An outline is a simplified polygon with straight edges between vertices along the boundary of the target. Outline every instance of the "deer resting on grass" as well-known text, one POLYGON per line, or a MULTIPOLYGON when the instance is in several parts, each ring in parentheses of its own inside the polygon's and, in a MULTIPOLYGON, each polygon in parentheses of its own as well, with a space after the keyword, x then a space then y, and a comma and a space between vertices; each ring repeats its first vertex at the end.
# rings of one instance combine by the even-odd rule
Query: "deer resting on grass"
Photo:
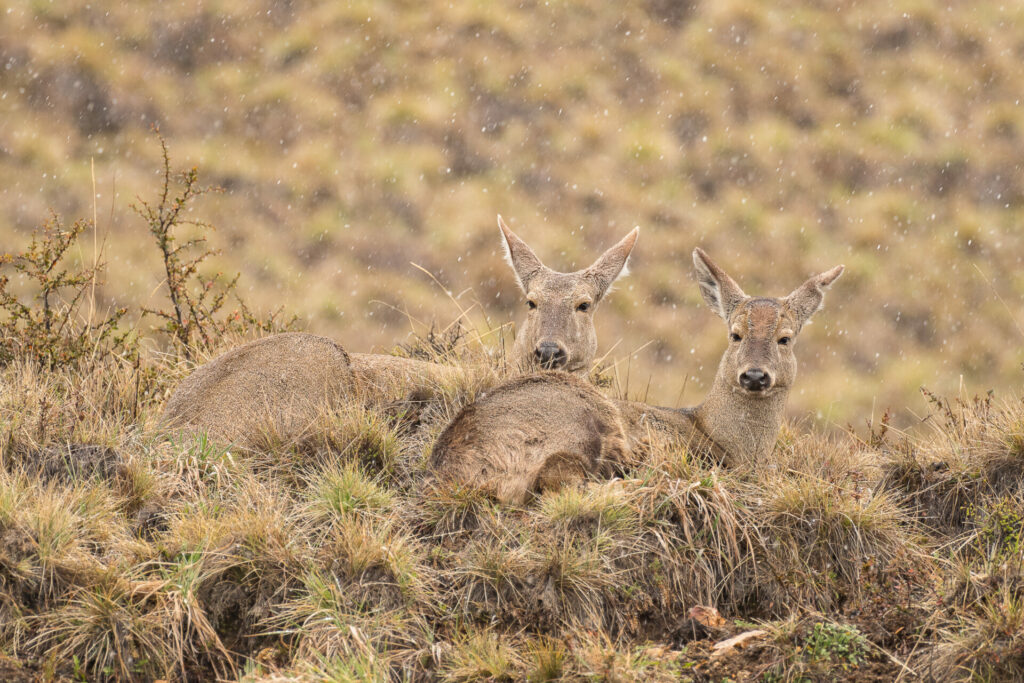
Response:
POLYGON ((825 291, 842 273, 843 265, 813 277, 784 298, 750 297, 699 248, 693 253, 700 289, 707 304, 726 322, 730 341, 706 400, 694 408, 670 409, 624 400, 611 401, 563 373, 521 378, 503 385, 464 409, 440 435, 430 458, 437 477, 477 486, 504 502, 523 502, 536 492, 581 480, 588 473, 605 474, 617 467, 632 464, 636 456, 630 445, 640 442, 651 430, 659 431, 717 459, 729 462, 763 457, 771 452, 783 420, 786 399, 796 375, 797 365, 793 350, 795 340, 810 317, 821 308, 825 291))
MULTIPOLYGON (((596 354, 597 342, 593 316, 598 305, 616 279, 628 274, 627 262, 638 237, 639 228, 633 230, 586 269, 570 273, 557 272, 545 266, 527 244, 510 229, 499 214, 497 221, 502 234, 505 256, 526 299, 527 316, 517 330, 512 353, 512 364, 516 369, 526 372, 541 369, 558 369, 586 375, 590 370, 596 354)), ((437 363, 381 354, 350 353, 352 369, 360 383, 371 386, 383 379, 398 379, 406 383, 421 384, 425 380, 444 380, 452 375, 453 368, 437 363)))
MULTIPOLYGON (((290 438, 303 434, 323 411, 357 395, 383 395, 390 388, 401 387, 404 394, 427 391, 459 377, 464 370, 458 367, 382 354, 347 353, 341 346, 326 338, 304 333, 278 334, 237 347, 197 369, 179 385, 164 408, 164 418, 169 426, 206 431, 214 436, 247 446, 270 426, 279 437, 290 438)), ((519 368, 558 368, 586 374, 596 353, 596 333, 593 320, 594 310, 615 279, 623 274, 638 233, 636 228, 588 268, 571 274, 559 273, 545 267, 529 247, 499 219, 506 255, 527 298, 528 315, 515 340, 513 366, 519 368)))
POLYGON ((784 298, 748 296, 731 277, 698 248, 692 253, 699 286, 705 302, 727 325, 728 345, 722 357, 713 383, 703 402, 696 407, 680 409, 653 407, 638 402, 618 401, 633 443, 650 428, 680 439, 724 462, 751 461, 769 455, 773 449, 784 418, 785 404, 797 373, 797 362, 794 352, 795 342, 804 325, 822 307, 825 291, 843 272, 844 266, 840 265, 810 278, 784 298))

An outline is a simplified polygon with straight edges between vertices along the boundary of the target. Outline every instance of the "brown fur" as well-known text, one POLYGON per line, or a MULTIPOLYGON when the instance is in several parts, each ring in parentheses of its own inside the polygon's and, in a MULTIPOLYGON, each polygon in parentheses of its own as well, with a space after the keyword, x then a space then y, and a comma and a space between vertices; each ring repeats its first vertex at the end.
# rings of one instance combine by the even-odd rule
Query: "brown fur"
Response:
POLYGON ((695 408, 676 409, 654 406, 642 402, 616 399, 612 399, 613 403, 619 411, 629 439, 630 448, 637 460, 642 459, 653 443, 668 443, 675 444, 706 460, 716 462, 727 462, 731 456, 709 436, 707 427, 703 424, 698 416, 695 408))
POLYGON ((383 354, 351 353, 350 358, 353 375, 360 388, 371 395, 390 394, 397 388, 401 388, 403 393, 418 389, 433 389, 458 376, 460 372, 460 367, 383 354))
POLYGON ((326 407, 335 404, 351 391, 354 379, 349 356, 341 346, 326 338, 304 333, 288 333, 262 338, 231 350, 198 369, 178 386, 164 408, 164 418, 171 427, 199 430, 240 445, 250 445, 260 437, 261 431, 270 427, 286 438, 299 436, 326 407))
POLYGON ((437 478, 465 483, 481 488, 502 502, 523 503, 534 493, 582 480, 589 473, 606 476, 617 466, 629 461, 630 453, 619 413, 613 404, 589 383, 566 373, 554 372, 521 377, 501 385, 463 409, 440 435, 433 449, 431 465, 437 478))
POLYGON ((700 288, 708 305, 727 323, 730 339, 711 388, 703 403, 696 407, 680 410, 650 407, 640 403, 624 401, 618 404, 634 442, 652 430, 678 438, 697 442, 714 457, 732 462, 762 458, 772 451, 783 420, 786 400, 797 374, 797 362, 793 352, 797 336, 810 317, 822 306, 825 289, 842 274, 842 265, 811 278, 785 298, 750 297, 701 250, 693 252, 700 288), (747 390, 741 383, 741 374, 753 369, 765 371, 770 379, 769 387, 760 391, 747 390))
POLYGON ((615 280, 627 272, 626 264, 638 237, 639 229, 635 229, 587 268, 573 273, 560 273, 546 267, 528 246, 508 228, 499 215, 498 222, 505 239, 508 261, 513 268, 526 299, 527 318, 517 328, 513 351, 514 360, 525 373, 542 368, 537 354, 541 343, 555 344, 565 355, 550 368, 585 374, 589 372, 596 356, 597 342, 594 320, 595 311, 615 280))

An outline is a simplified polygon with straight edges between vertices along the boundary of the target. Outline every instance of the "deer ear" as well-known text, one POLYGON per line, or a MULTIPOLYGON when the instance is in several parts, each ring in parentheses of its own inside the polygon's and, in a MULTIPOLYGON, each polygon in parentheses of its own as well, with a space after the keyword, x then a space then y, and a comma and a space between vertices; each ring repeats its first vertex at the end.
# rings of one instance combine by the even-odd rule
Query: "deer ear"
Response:
POLYGON ((813 314, 820 310, 823 304, 824 292, 842 273, 845 268, 842 264, 827 271, 812 277, 795 290, 783 300, 789 309, 795 316, 801 326, 807 322, 813 314))
POLYGON ((499 214, 497 218, 498 225, 503 235, 505 250, 505 258, 515 273, 519 284, 524 293, 528 291, 529 281, 537 274, 546 268, 540 260, 529 247, 514 233, 507 226, 499 214))
POLYGON ((591 266, 584 271, 587 277, 593 280, 597 286, 597 293, 595 298, 599 300, 608 292, 615 280, 628 274, 628 260, 638 238, 639 227, 635 227, 629 234, 599 257, 591 266))
POLYGON ((696 248, 693 253, 693 261, 696 269, 699 288, 706 303, 716 314, 727 321, 738 304, 748 297, 733 279, 711 260, 703 250, 696 248))

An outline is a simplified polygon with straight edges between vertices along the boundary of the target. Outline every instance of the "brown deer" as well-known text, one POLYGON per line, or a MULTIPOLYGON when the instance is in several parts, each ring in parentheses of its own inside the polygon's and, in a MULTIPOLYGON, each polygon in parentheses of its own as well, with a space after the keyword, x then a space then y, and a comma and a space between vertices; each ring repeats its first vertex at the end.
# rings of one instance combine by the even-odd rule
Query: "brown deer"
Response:
POLYGON ((573 273, 556 272, 545 266, 529 247, 498 217, 498 224, 505 239, 506 257, 526 298, 527 317, 517 331, 513 352, 516 360, 524 371, 540 368, 587 374, 598 350, 593 317, 598 305, 616 279, 628 273, 627 263, 639 233, 639 227, 634 229, 587 268, 573 273))
POLYGON ((660 408, 633 401, 610 401, 591 388, 562 373, 521 378, 501 386, 460 413, 439 437, 430 458, 437 478, 479 486, 504 502, 522 502, 535 492, 579 480, 586 473, 605 474, 614 466, 634 463, 639 449, 633 448, 653 429, 727 463, 762 457, 772 452, 783 418, 786 399, 797 373, 793 345, 803 326, 822 305, 825 289, 841 275, 843 265, 811 278, 785 298, 750 297, 699 248, 693 252, 700 288, 706 303, 728 323, 729 343, 710 391, 701 405, 685 409, 660 408), (629 443, 623 444, 622 429, 629 443))
POLYGON ((589 474, 608 475, 616 465, 629 460, 629 449, 620 414, 615 405, 588 382, 566 372, 544 372, 514 379, 497 387, 463 409, 439 436, 432 450, 430 466, 437 479, 469 484, 506 503, 526 503, 533 493, 584 480, 589 474))
POLYGON ((721 360, 713 383, 703 403, 695 407, 682 409, 656 408, 639 402, 617 401, 633 443, 642 438, 648 428, 687 440, 727 462, 756 460, 771 453, 783 420, 786 401, 797 374, 797 362, 794 353, 795 342, 804 325, 822 307, 825 290, 844 272, 842 264, 811 278, 784 298, 747 296, 736 282, 698 248, 693 253, 699 287, 707 305, 726 322, 729 344, 721 360))
MULTIPOLYGON (((627 262, 638 237, 639 227, 633 230, 586 269, 570 273, 557 272, 545 266, 527 244, 511 231, 499 214, 497 221, 502 234, 506 257, 526 298, 527 317, 517 331, 512 351, 512 365, 518 370, 558 369, 587 375, 595 358, 597 345, 594 317, 598 304, 610 289, 613 282, 628 273, 627 262)), ((351 353, 352 370, 360 384, 371 387, 386 382, 397 382, 416 387, 436 385, 458 374, 460 370, 451 366, 384 354, 351 353)))
MULTIPOLYGON (((271 336, 243 345, 198 368, 180 384, 164 408, 164 419, 169 426, 201 430, 242 445, 250 444, 268 426, 285 439, 304 432, 326 408, 353 397, 387 397, 395 393, 420 395, 463 375, 464 368, 381 354, 349 354, 329 339, 310 334, 296 333, 271 336)), ((527 246, 498 219, 507 252, 519 282, 527 294, 530 313, 513 346, 515 368, 557 367, 586 373, 597 349, 593 320, 594 309, 613 281, 622 274, 638 233, 636 229, 585 270, 570 274, 557 273, 545 267, 527 246)))

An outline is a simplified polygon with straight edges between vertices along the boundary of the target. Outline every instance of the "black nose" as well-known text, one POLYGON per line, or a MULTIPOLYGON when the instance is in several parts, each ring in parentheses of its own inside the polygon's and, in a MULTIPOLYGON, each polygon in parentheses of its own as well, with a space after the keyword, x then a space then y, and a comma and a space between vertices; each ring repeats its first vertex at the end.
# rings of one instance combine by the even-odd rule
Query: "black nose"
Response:
POLYGON ((557 343, 551 342, 543 342, 537 346, 534 352, 534 356, 537 362, 545 369, 556 369, 562 367, 567 363, 568 357, 566 353, 557 343))
POLYGON ((771 383, 771 379, 769 375, 760 369, 755 368, 744 371, 740 376, 739 381, 742 387, 750 391, 762 391, 768 388, 771 383))

